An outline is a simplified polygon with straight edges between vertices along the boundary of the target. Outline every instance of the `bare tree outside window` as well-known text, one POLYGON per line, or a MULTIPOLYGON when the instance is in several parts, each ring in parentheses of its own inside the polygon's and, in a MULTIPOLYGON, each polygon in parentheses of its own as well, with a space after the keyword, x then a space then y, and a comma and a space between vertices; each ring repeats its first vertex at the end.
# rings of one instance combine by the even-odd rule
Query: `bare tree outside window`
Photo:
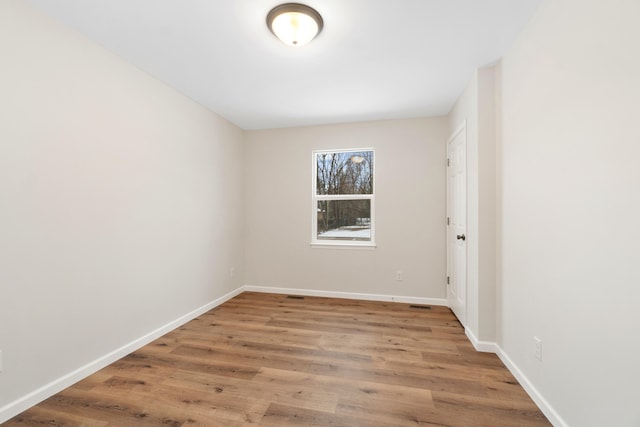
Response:
POLYGON ((315 187, 314 191, 316 232, 315 238, 320 242, 326 240, 372 242, 372 209, 374 189, 373 169, 374 161, 374 150, 350 150, 348 151, 314 152, 315 166, 315 187))

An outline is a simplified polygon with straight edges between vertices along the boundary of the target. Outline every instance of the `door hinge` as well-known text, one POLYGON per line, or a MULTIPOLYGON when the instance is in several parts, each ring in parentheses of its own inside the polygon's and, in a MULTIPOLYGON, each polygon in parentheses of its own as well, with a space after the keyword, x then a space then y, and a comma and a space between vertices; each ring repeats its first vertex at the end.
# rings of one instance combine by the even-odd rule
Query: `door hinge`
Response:
POLYGON ((450 225, 450 217, 447 217, 447 225, 450 225))
POLYGON ((447 284, 450 284, 450 278, 451 277, 447 276, 447 284))
POLYGON ((450 166, 450 160, 448 157, 447 162, 447 166, 450 166))

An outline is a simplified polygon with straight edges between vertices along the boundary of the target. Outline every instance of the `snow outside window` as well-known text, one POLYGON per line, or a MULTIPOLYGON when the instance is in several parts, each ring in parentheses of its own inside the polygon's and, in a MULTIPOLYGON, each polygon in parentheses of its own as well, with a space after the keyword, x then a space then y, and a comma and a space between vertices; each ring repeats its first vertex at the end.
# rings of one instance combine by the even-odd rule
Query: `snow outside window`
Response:
POLYGON ((349 150, 313 151, 313 193, 312 244, 374 246, 374 149, 353 149, 349 150))

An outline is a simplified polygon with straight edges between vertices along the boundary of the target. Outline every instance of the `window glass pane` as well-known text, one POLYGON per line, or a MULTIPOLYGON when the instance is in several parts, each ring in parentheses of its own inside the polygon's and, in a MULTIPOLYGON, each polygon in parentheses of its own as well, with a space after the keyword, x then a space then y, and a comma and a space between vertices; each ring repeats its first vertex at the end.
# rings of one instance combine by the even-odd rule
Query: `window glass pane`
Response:
POLYGON ((316 195, 323 195, 373 194, 373 151, 355 151, 349 152, 316 153, 316 195))
POLYGON ((371 240, 371 200, 325 200, 317 202, 317 240, 346 240, 367 241, 371 240))

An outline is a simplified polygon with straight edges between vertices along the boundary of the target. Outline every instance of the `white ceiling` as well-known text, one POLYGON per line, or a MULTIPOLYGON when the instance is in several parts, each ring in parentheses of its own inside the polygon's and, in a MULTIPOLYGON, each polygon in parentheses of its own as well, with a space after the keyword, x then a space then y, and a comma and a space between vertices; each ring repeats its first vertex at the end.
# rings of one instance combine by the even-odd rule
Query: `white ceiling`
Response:
POLYGON ((271 8, 286 1, 270 0, 28 0, 34 5, 135 65, 244 129, 258 129, 357 121, 446 115, 476 68, 493 63, 503 55, 535 10, 541 0, 306 0, 307 4, 319 11, 326 23, 323 32, 307 46, 296 48, 285 46, 270 33, 265 24, 266 15, 271 8))

